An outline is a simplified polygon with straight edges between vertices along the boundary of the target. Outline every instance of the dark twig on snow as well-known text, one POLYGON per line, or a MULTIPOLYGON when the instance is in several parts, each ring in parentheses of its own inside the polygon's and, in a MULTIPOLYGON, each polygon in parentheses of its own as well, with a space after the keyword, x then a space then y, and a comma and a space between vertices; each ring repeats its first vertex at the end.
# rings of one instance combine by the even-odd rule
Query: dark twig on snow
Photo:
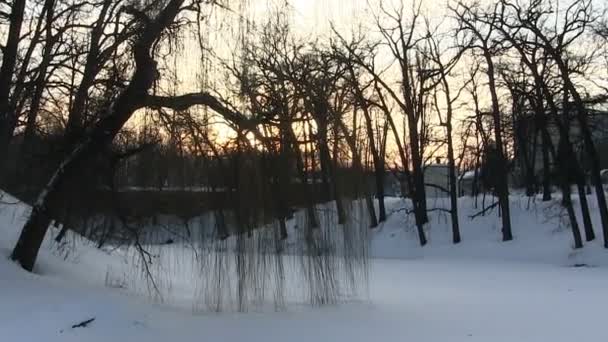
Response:
POLYGON ((81 322, 77 324, 71 326, 72 329, 79 328, 84 328, 86 327, 95 320, 95 317, 94 317, 87 320, 81 322))

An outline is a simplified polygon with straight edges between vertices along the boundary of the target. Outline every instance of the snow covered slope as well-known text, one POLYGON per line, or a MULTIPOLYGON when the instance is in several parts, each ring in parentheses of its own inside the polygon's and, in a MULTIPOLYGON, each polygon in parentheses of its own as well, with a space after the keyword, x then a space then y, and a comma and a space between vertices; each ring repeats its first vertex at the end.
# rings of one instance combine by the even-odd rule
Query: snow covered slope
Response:
MULTIPOLYGON (((125 263, 121 258, 95 249, 85 241, 71 239, 76 246, 63 246, 60 252, 48 239, 42 249, 36 274, 28 274, 7 259, 18 232, 18 226, 28 209, 21 205, 7 205, 12 200, 4 196, 0 213, 0 341, 143 341, 147 342, 186 341, 350 341, 571 341, 575 340, 604 341, 608 338, 604 329, 608 296, 605 289, 608 284, 608 255, 599 242, 586 245, 582 251, 572 252, 568 228, 554 220, 553 207, 527 211, 524 203, 514 198, 515 242, 501 243, 496 213, 471 221, 467 217, 474 212, 469 199, 462 199, 462 223, 463 243, 456 247, 449 243, 449 219, 436 214, 428 228, 430 244, 423 248, 418 247, 413 231, 404 224, 404 212, 396 211, 386 224, 373 233, 372 252, 377 258, 372 261, 369 300, 319 308, 292 306, 285 312, 266 311, 249 313, 193 314, 190 308, 180 309, 149 303, 145 298, 134 296, 123 290, 105 287, 108 265, 115 267, 125 263), (86 327, 71 327, 94 318, 86 327), (587 264, 589 267, 572 267, 576 264, 587 264)), ((390 204, 391 210, 397 210, 404 204, 395 198, 390 204)))
MULTIPOLYGON (((602 247, 600 218, 594 196, 588 198, 597 239, 591 242, 585 242, 585 248, 574 251, 572 234, 563 208, 556 197, 552 202, 543 202, 538 198, 530 198, 523 196, 511 196, 511 217, 514 240, 509 242, 501 242, 501 225, 497 209, 488 212, 483 216, 472 217, 482 210, 481 196, 475 208, 473 199, 469 197, 459 197, 459 216, 462 241, 459 245, 452 244, 451 223, 448 213, 436 211, 429 215, 430 223, 425 226, 429 245, 420 248, 412 214, 408 215, 403 208, 409 208, 408 203, 402 199, 390 198, 387 203, 389 219, 375 231, 372 239, 371 254, 377 258, 418 259, 473 259, 479 261, 503 261, 550 264, 563 266, 586 263, 595 266, 608 266, 608 252, 602 247)), ((439 198, 429 201, 428 209, 439 208, 449 208, 448 198, 439 198)), ((573 197, 573 201, 578 214, 578 197, 573 197)), ((494 202, 489 196, 486 200, 486 207, 494 202)), ((582 230, 582 217, 578 218, 582 230)))

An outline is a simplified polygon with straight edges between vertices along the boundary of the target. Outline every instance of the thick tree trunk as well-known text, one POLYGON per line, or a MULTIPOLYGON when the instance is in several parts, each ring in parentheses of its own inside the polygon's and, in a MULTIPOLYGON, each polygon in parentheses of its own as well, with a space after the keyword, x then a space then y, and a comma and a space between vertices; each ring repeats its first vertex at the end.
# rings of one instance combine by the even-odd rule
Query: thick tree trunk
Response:
POLYGON ((32 271, 41 245, 48 229, 51 219, 49 210, 49 206, 57 200, 57 196, 61 191, 66 181, 79 167, 81 163, 87 155, 91 153, 94 145, 90 139, 77 145, 69 154, 64 157, 62 162, 39 195, 32 208, 31 213, 22 230, 20 236, 16 245, 12 252, 11 259, 17 262, 26 270, 32 271))
POLYGON ((386 221, 385 193, 384 184, 385 172, 383 167, 375 167, 376 196, 378 201, 379 209, 379 213, 378 222, 382 222, 386 221))
POLYGON ((563 205, 566 207, 571 226, 571 230, 573 234, 574 248, 582 248, 583 246, 581 234, 573 207, 571 199, 570 189, 570 185, 566 182, 562 181, 563 205))
POLYGON ((410 138, 412 154, 413 172, 413 181, 412 198, 416 224, 420 245, 424 246, 427 242, 424 230, 424 226, 428 221, 426 202, 426 195, 423 170, 422 169, 422 158, 419 151, 417 131, 410 129, 410 135, 414 134, 416 136, 410 138))
POLYGON ((375 228, 378 226, 378 222, 373 201, 371 194, 369 190, 369 185, 367 184, 367 180, 365 179, 365 175, 363 175, 363 180, 364 178, 363 185, 365 189, 364 190, 364 195, 370 218, 370 228, 375 228))
POLYGON ((17 59, 18 46, 20 38, 20 34, 24 16, 24 12, 26 0, 13 0, 10 16, 10 21, 6 43, 2 50, 2 64, 0 68, 0 164, 0 179, 2 178, 2 174, 7 153, 17 119, 10 107, 10 95, 13 75, 17 59))
POLYGON ((25 270, 32 272, 39 250, 51 221, 45 207, 39 206, 34 207, 26 224, 23 228, 19 239, 11 255, 11 259, 18 262, 25 270))

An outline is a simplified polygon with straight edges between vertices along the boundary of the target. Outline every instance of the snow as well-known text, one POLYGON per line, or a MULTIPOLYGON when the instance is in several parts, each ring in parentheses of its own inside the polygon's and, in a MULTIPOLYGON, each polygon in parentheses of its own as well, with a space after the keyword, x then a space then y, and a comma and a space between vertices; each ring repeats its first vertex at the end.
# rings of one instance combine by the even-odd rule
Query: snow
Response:
MULTIPOLYGON (((500 225, 495 211, 472 220, 468 217, 477 211, 470 198, 460 198, 460 211, 463 242, 456 246, 450 244, 449 215, 435 211, 427 228, 429 245, 423 248, 417 246, 416 235, 403 208, 408 204, 398 199, 389 199, 387 205, 391 214, 387 222, 373 232, 371 243, 372 263, 368 298, 332 306, 315 307, 293 304, 284 311, 263 310, 245 313, 221 313, 193 312, 191 306, 159 304, 108 283, 108 268, 129 265, 119 254, 98 250, 85 240, 71 236, 72 245, 58 249, 50 237, 45 242, 34 274, 26 273, 7 259, 28 209, 6 195, 0 201, 0 341, 143 341, 150 342, 174 340, 179 341, 448 341, 605 341, 607 336, 603 329, 608 301, 608 254, 597 240, 586 244, 584 249, 573 251, 568 227, 559 219, 559 205, 534 202, 529 205, 526 198, 513 196, 512 205, 515 241, 504 243, 500 241, 500 225), (95 317, 87 327, 75 328, 71 326, 95 317)), ((445 199, 437 199, 429 203, 429 208, 443 206, 445 199)), ((598 214, 594 213, 596 233, 600 233, 598 214)), ((178 244, 166 247, 177 250, 178 244)))

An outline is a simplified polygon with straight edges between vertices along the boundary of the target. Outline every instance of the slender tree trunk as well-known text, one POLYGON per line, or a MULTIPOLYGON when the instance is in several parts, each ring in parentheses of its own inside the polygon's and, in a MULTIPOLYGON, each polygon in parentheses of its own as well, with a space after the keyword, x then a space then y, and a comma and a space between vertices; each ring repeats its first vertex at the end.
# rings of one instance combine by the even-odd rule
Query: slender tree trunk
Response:
MULTIPOLYGON (((452 123, 453 109, 452 104, 454 100, 452 98, 450 88, 445 70, 445 68, 441 62, 441 56, 436 56, 439 61, 441 80, 443 85, 447 107, 445 127, 446 127, 447 154, 448 162, 448 175, 450 204, 450 211, 452 227, 452 239, 454 244, 461 243, 461 238, 458 214, 458 198, 457 187, 456 166, 454 154, 453 139, 453 130, 452 123)), ((440 106, 436 104, 438 112, 440 106)))
POLYGON ((591 241, 595 239, 595 235, 589 209, 587 197, 585 183, 578 171, 576 176, 577 180, 577 186, 579 197, 579 201, 584 225, 585 237, 587 241, 591 241))
POLYGON ((334 142, 333 149, 332 170, 332 176, 333 194, 337 212, 338 224, 345 224, 346 220, 340 187, 338 180, 338 128, 335 124, 334 131, 334 142))
POLYGON ((450 212, 452 224, 453 243, 457 243, 461 242, 461 237, 459 225, 458 210, 457 185, 456 169, 454 155, 454 151, 452 137, 452 126, 450 120, 447 123, 447 132, 448 154, 448 163, 450 199, 451 205, 450 212))
POLYGON ((378 212, 378 221, 382 222, 386 221, 385 197, 384 188, 384 175, 385 171, 383 167, 384 163, 381 157, 375 141, 371 115, 366 107, 362 104, 365 120, 368 139, 373 162, 374 168, 376 191, 376 196, 378 200, 379 211, 378 212))
POLYGON ((384 186, 384 162, 381 158, 379 150, 376 144, 372 118, 364 95, 359 85, 356 77, 357 77, 352 66, 348 67, 352 79, 359 106, 362 110, 364 117, 367 138, 374 166, 376 192, 376 196, 378 200, 379 208, 378 222, 383 222, 386 220, 386 216, 384 186))
POLYGON ((492 111, 494 127, 494 134, 498 155, 499 169, 504 170, 506 176, 502 177, 496 177, 497 181, 496 187, 499 203, 502 213, 502 229, 503 241, 509 241, 513 239, 510 216, 509 190, 508 185, 508 167, 504 153, 504 145, 502 137, 502 126, 495 79, 494 65, 492 60, 492 56, 486 47, 484 54, 488 66, 487 74, 489 82, 489 86, 492 102, 492 111))

